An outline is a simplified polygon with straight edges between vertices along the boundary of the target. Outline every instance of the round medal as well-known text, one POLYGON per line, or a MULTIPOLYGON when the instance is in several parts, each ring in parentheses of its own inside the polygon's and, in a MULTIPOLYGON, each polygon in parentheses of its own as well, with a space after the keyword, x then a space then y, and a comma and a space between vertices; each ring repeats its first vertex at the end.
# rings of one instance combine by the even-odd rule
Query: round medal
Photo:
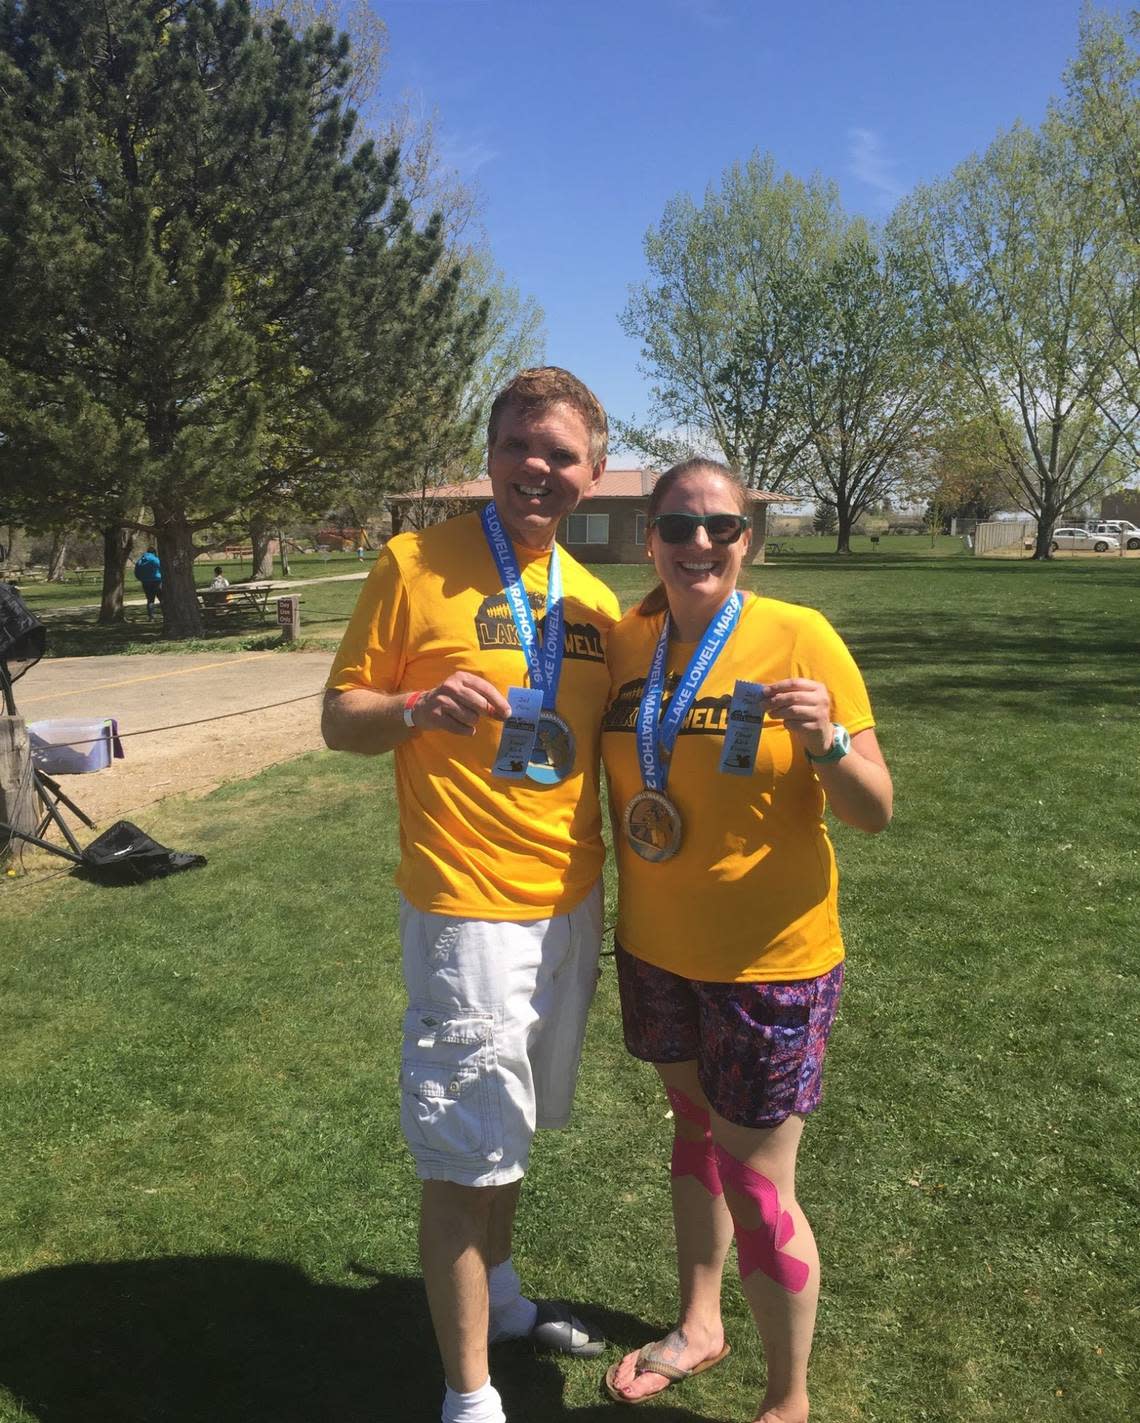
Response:
POLYGON ((552 711, 542 710, 540 716, 535 744, 526 773, 528 778, 541 785, 554 785, 566 780, 573 770, 575 755, 575 744, 573 734, 567 722, 552 711))
POLYGON ((677 853, 682 839, 682 821, 678 809, 664 793, 649 789, 643 789, 628 801, 623 814, 623 829, 631 848, 644 859, 654 862, 665 861, 677 853))

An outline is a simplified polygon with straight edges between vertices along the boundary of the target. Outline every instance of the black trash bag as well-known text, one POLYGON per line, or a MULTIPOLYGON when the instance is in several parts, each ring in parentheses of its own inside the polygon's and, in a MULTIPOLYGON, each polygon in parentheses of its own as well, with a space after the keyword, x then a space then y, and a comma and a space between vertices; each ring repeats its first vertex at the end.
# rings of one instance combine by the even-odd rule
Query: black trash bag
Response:
POLYGON ((169 875, 208 863, 204 856, 171 850, 158 843, 129 821, 119 820, 83 849, 84 863, 73 872, 77 877, 106 885, 127 885, 169 875))

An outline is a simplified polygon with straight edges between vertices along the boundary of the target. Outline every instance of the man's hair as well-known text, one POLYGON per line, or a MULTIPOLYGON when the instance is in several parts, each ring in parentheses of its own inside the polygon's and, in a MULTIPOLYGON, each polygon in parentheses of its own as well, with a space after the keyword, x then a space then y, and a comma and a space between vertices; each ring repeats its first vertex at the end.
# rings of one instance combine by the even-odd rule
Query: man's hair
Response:
POLYGON ((541 412, 563 403, 577 412, 585 424, 589 438, 589 457, 595 467, 606 457, 608 445, 608 421, 602 405, 586 385, 567 370, 553 366, 524 369, 496 395, 489 414, 487 433, 488 449, 494 446, 500 421, 505 410, 510 406, 525 412, 541 412))

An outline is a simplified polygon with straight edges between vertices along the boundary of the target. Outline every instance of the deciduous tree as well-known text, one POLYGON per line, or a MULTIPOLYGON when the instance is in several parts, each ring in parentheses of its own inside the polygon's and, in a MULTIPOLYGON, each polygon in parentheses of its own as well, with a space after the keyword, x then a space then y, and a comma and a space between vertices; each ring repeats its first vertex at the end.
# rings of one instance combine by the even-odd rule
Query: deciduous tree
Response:
POLYGON ((898 249, 885 247, 864 223, 846 218, 833 185, 777 174, 771 157, 758 155, 726 171, 719 188, 710 187, 700 208, 686 196, 674 199, 644 245, 653 279, 635 289, 621 319, 626 331, 641 338, 645 369, 654 381, 655 405, 647 425, 617 422, 622 439, 660 464, 690 453, 718 453, 755 486, 792 491, 835 506, 838 551, 849 552, 851 527, 861 512, 884 496, 897 479, 899 463, 913 446, 938 389, 939 364, 932 360, 923 310, 898 249))
POLYGON ((1123 234, 1121 259, 1125 265, 1124 282, 1130 283, 1134 300, 1122 304, 1109 292, 1106 308, 1111 317, 1120 321, 1119 334, 1124 348, 1123 361, 1135 368, 1140 366, 1140 10, 1133 10, 1127 25, 1114 15, 1089 8, 1082 17, 1080 51, 1066 73, 1067 100, 1058 108, 1059 120, 1067 127, 1091 186, 1099 190, 1106 220, 1114 214, 1123 234))
POLYGON ((793 472, 815 499, 835 506, 837 552, 849 554, 851 530, 858 518, 904 481, 908 467, 923 447, 934 422, 934 411, 947 392, 948 382, 935 331, 914 282, 909 255, 899 245, 886 243, 858 220, 851 223, 832 258, 789 275, 786 297, 788 365, 783 398, 806 437, 806 447, 793 472))
POLYGON ((1126 231, 1136 243, 1140 238, 1140 10, 1133 10, 1126 24, 1110 13, 1087 9, 1081 20, 1081 48, 1066 74, 1067 103, 1061 108, 1089 172, 1102 180, 1110 202, 1119 205, 1126 231))
POLYGON ((794 273, 812 270, 834 252, 845 224, 834 185, 778 174, 771 156, 757 154, 725 171, 719 187, 710 186, 700 207, 685 195, 668 203, 661 221, 644 239, 650 279, 634 288, 621 318, 623 329, 642 343, 643 370, 651 378, 654 404, 647 421, 616 422, 623 441, 658 462, 670 462, 689 453, 716 453, 742 472, 749 484, 777 491, 785 486, 808 437, 798 412, 787 399, 788 283, 794 273))
POLYGON ((1122 450, 1134 448, 1137 426, 1137 366, 1130 345, 1137 300, 1134 263, 1117 205, 1106 204, 1104 185, 1095 181, 1072 121, 1054 108, 1039 131, 1018 128, 998 138, 985 154, 961 164, 948 180, 919 191, 896 215, 896 230, 905 229, 921 255, 931 296, 945 315, 953 356, 1005 457, 1006 477, 1020 507, 1039 520, 1035 558, 1049 558, 1053 528, 1062 514, 1114 478, 1122 450))
MULTIPOLYGON (((965 416, 936 430, 931 442, 931 455, 924 465, 921 480, 911 488, 912 497, 925 498, 930 506, 938 510, 941 520, 957 517, 985 520, 1014 501, 1004 446, 985 417, 965 416)), ((1016 437, 1016 428, 1010 413, 1011 439, 1016 437)))

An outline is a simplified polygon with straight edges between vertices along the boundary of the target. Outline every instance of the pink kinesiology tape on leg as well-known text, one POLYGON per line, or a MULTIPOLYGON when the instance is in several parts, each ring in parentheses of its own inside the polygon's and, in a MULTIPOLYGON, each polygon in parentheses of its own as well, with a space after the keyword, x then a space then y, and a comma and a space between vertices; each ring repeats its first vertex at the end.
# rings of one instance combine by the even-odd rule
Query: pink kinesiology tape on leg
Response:
POLYGON ((703 1128, 704 1140, 688 1140, 674 1133, 670 1175, 675 1178, 691 1175, 697 1179, 712 1196, 720 1196, 723 1190, 718 1174, 710 1130, 710 1121, 708 1112, 699 1107, 680 1088, 666 1088, 668 1098, 676 1118, 682 1118, 703 1128))
POLYGON ((792 1215, 781 1208, 776 1186, 767 1178, 733 1157, 721 1145, 715 1147, 716 1164, 721 1180, 758 1205, 762 1223, 759 1227, 748 1229, 736 1224, 738 1263, 742 1280, 758 1268, 790 1292, 799 1293, 807 1284, 810 1272, 809 1264, 784 1252, 783 1247, 795 1234, 792 1215))

